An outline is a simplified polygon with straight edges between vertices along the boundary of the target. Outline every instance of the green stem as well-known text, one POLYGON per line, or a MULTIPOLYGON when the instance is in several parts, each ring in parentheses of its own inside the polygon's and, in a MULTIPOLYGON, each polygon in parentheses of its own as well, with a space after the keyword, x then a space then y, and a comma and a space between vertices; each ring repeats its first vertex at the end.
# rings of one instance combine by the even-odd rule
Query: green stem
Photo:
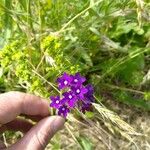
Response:
POLYGON ((83 14, 96 5, 97 5, 104 0, 100 0, 98 1, 92 5, 91 5, 79 13, 66 23, 60 30, 59 32, 58 30, 59 33, 64 31, 65 28, 69 26, 72 22, 83 14))
POLYGON ((48 81, 37 72, 34 70, 31 71, 38 76, 47 83, 60 94, 62 93, 52 84, 52 83, 48 81))
POLYGON ((136 90, 123 87, 121 87, 113 85, 107 84, 103 84, 103 85, 108 87, 114 89, 122 90, 134 93, 136 93, 144 95, 144 93, 145 92, 141 91, 136 90))

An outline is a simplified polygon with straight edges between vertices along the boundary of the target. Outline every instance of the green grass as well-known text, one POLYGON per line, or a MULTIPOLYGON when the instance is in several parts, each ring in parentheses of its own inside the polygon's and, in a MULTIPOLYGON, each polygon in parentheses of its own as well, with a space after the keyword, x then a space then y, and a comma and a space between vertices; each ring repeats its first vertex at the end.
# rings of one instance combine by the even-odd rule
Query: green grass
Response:
MULTIPOLYGON (((137 0, 120 0, 116 1, 108 0, 69 0, 36 0, 1 0, 0 7, 0 84, 0 91, 4 92, 12 90, 17 90, 32 93, 47 98, 54 93, 58 92, 54 84, 57 76, 65 72, 71 73, 80 72, 88 78, 89 82, 95 86, 95 94, 98 98, 93 107, 95 107, 90 122, 82 123, 83 120, 87 120, 87 116, 79 115, 76 111, 73 117, 76 120, 75 123, 90 126, 100 131, 105 130, 109 132, 107 136, 120 136, 124 137, 135 144, 131 135, 137 135, 134 129, 125 122, 116 114, 102 105, 108 100, 114 100, 130 106, 134 108, 138 108, 142 111, 150 111, 150 92, 149 88, 150 84, 149 72, 150 64, 150 44, 149 40, 150 32, 150 28, 149 24, 150 18, 150 6, 149 1, 137 0), (97 127, 96 122, 101 122, 100 126, 97 127), (104 129, 100 127, 104 123, 104 129)), ((90 140, 79 132, 82 136, 75 135, 74 130, 68 127, 68 133, 64 134, 71 134, 72 139, 75 140, 81 149, 93 149, 94 147, 90 140)), ((61 145, 53 142, 54 149, 60 149, 61 145)), ((104 145, 109 148, 107 143, 101 139, 104 145)), ((100 132, 95 138, 101 137, 100 132)), ((110 104, 109 109, 114 110, 110 104)), ((71 120, 70 125, 75 122, 71 120)))

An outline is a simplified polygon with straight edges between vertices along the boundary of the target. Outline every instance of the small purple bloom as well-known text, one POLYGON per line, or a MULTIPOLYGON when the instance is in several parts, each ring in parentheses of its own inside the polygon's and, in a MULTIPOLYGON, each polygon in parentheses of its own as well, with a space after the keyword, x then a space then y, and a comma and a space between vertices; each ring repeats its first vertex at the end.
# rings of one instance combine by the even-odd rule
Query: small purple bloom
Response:
POLYGON ((73 85, 72 90, 77 97, 81 100, 84 100, 84 96, 88 91, 85 87, 81 86, 74 87, 73 85))
POLYGON ((72 107, 70 108, 75 107, 75 102, 76 104, 77 99, 76 95, 71 91, 63 93, 64 99, 63 97, 64 101, 66 101, 68 103, 69 107, 72 107))
POLYGON ((89 104, 82 104, 81 112, 82 111, 84 114, 86 111, 90 111, 91 109, 92 104, 88 103, 89 104))
POLYGON ((92 85, 91 84, 87 84, 89 85, 86 85, 87 90, 88 90, 87 94, 89 95, 93 95, 94 93, 94 89, 92 85))
POLYGON ((62 105, 58 110, 58 115, 62 116, 66 118, 68 113, 70 112, 69 108, 65 105, 62 105))
POLYGON ((57 79, 57 81, 59 84, 59 89, 62 89, 69 86, 72 80, 72 77, 66 73, 64 73, 61 77, 57 79))
POLYGON ((80 73, 76 73, 74 76, 72 75, 71 74, 72 80, 71 84, 74 85, 78 85, 78 86, 82 85, 82 82, 83 84, 86 80, 86 78, 81 76, 80 73))
POLYGON ((70 75, 66 73, 65 72, 62 76, 57 79, 59 90, 60 88, 60 93, 62 93, 63 97, 57 96, 56 97, 52 96, 50 98, 52 102, 51 102, 50 106, 57 109, 58 111, 58 115, 62 116, 66 118, 68 113, 75 107, 76 107, 81 111, 84 113, 92 109, 92 102, 94 102, 94 95, 93 97, 94 91, 93 86, 89 84, 89 85, 84 86, 83 84, 86 80, 86 78, 81 76, 80 73, 76 73, 75 75, 70 75), (62 89, 67 88, 64 90, 62 89))
POLYGON ((94 89, 92 85, 88 84, 86 87, 86 88, 88 91, 85 95, 86 104, 87 103, 89 103, 94 102, 94 98, 93 93, 94 95, 94 89))
POLYGON ((53 97, 55 96, 51 96, 50 98, 52 101, 50 105, 52 107, 58 109, 61 105, 61 101, 59 96, 53 97))

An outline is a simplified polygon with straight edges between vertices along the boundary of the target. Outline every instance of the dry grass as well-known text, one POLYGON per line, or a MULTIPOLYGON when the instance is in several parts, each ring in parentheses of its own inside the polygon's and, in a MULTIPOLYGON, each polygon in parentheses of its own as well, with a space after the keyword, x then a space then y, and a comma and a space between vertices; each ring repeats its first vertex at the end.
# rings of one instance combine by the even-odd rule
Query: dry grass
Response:
MULTIPOLYGON (((144 112, 140 110, 131 108, 127 106, 120 104, 117 102, 107 101, 117 112, 121 118, 122 118, 133 127, 137 132, 142 134, 132 136, 132 140, 134 140, 134 143, 131 141, 124 138, 119 134, 115 133, 115 135, 112 135, 112 134, 106 127, 102 121, 95 120, 91 120, 92 124, 88 124, 90 123, 85 121, 79 122, 75 120, 73 116, 69 117, 71 118, 71 122, 67 122, 66 125, 68 129, 69 127, 69 131, 66 129, 62 130, 58 138, 58 136, 53 139, 53 144, 59 141, 60 141, 61 145, 59 149, 68 150, 72 149, 74 150, 78 150, 82 149, 78 142, 76 137, 84 137, 89 139, 89 140, 92 144, 94 150, 138 150, 136 149, 143 150, 149 150, 150 148, 150 126, 149 128, 150 123, 149 112, 144 112), (73 133, 73 135, 70 134, 73 133)), ((48 144, 47 150, 51 149, 53 148, 52 144, 48 144)))

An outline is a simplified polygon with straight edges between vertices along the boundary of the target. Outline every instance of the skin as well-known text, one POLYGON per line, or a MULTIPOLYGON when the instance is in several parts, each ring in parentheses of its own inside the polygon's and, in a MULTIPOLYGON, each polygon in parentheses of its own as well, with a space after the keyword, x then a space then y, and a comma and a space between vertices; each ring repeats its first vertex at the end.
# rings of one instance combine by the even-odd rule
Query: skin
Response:
POLYGON ((24 133, 25 133, 22 139, 21 139, 11 146, 7 148, 6 148, 4 144, 0 141, 0 150, 6 150, 4 149, 11 150, 44 150, 49 141, 55 134, 58 131, 62 128, 65 122, 65 121, 62 117, 58 116, 49 116, 49 105, 47 101, 39 97, 29 94, 27 94, 19 92, 7 92, 9 93, 0 94, 0 134, 5 131, 7 130, 20 131, 24 133), (18 116, 22 115, 26 118, 33 119, 31 120, 36 121, 38 122, 34 125, 32 123, 25 119, 21 119, 16 116, 18 116))

